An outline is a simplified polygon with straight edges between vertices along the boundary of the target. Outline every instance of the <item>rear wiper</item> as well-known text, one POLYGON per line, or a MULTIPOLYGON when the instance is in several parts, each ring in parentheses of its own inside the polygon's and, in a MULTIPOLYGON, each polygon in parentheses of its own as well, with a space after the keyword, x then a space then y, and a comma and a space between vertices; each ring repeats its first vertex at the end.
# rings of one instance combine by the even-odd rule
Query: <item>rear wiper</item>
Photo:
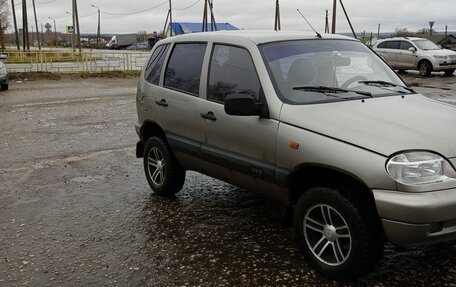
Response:
POLYGON ((346 93, 351 92, 355 93, 369 97, 373 97, 371 93, 369 92, 360 91, 344 89, 335 87, 319 86, 299 86, 297 87, 293 87, 292 90, 311 91, 323 93, 346 93))
POLYGON ((368 85, 375 85, 384 86, 395 87, 399 87, 409 91, 412 93, 416 93, 412 88, 405 86, 395 84, 390 82, 384 81, 359 81, 359 83, 362 83, 368 85))

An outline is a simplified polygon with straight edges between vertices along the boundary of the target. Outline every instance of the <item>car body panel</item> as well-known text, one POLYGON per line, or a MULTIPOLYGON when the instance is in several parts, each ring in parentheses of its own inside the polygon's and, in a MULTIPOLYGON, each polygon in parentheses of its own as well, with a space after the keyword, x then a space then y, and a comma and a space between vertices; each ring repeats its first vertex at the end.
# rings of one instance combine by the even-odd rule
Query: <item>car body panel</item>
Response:
POLYGON ((456 133, 451 132, 456 125, 456 107, 444 103, 429 99, 421 95, 414 95, 383 97, 370 99, 311 105, 284 105, 281 117, 281 121, 329 136, 387 156, 399 151, 410 150, 435 150, 447 157, 456 156, 456 133))

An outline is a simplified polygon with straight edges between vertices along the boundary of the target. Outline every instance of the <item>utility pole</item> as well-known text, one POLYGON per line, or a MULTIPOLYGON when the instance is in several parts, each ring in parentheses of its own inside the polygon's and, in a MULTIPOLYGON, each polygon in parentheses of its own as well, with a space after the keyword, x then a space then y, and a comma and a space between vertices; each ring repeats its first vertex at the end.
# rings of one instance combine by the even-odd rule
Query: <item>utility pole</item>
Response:
POLYGON ((211 31, 217 31, 218 29, 217 30, 217 25, 213 11, 213 0, 209 0, 209 7, 211 15, 211 31))
POLYGON ((24 0, 22 1, 23 25, 23 49, 26 50, 30 50, 30 44, 29 39, 28 28, 27 13, 26 0, 24 0))
POLYGON ((172 24, 173 26, 172 13, 172 5, 171 0, 169 0, 169 25, 170 37, 172 37, 173 33, 173 29, 172 24))
POLYGON ((57 46, 57 35, 56 26, 56 22, 54 18, 50 17, 47 17, 52 20, 53 20, 54 26, 54 34, 55 46, 57 46))
POLYGON ((325 25, 325 33, 329 33, 329 24, 328 19, 329 15, 328 14, 328 10, 326 10, 325 25))
POLYGON ((332 24, 332 32, 330 33, 335 34, 336 30, 336 12, 337 0, 333 0, 333 7, 332 24))
MULTIPOLYGON (((77 4, 77 0, 73 0, 72 4, 73 12, 72 14, 73 18, 73 26, 74 30, 73 35, 73 44, 78 47, 80 52, 81 52, 80 36, 79 21, 77 4)), ((73 47, 73 51, 75 51, 75 47, 73 47)))
POLYGON ((39 50, 41 50, 41 44, 39 32, 38 23, 36 13, 35 0, 32 0, 34 15, 35 21, 35 25, 37 33, 37 37, 38 45, 39 50))
POLYGON ((340 3, 344 13, 348 22, 352 32, 355 39, 357 38, 356 35, 355 31, 354 30, 350 20, 344 6, 342 2, 342 0, 339 0, 340 3))
POLYGON ((204 0, 203 14, 202 27, 202 32, 207 32, 207 12, 208 0, 204 0))
POLYGON ((93 7, 97 9, 98 11, 98 21, 97 36, 97 48, 100 48, 99 44, 100 42, 100 10, 97 6, 93 5, 90 5, 93 7))
POLYGON ((18 33, 17 24, 15 8, 14 0, 11 0, 12 11, 14 24, 15 33, 16 43, 17 49, 20 50, 19 36, 18 33))
POLYGON ((445 26, 445 37, 447 37, 448 32, 448 28, 446 24, 445 26))
POLYGON ((276 4, 275 17, 275 21, 274 30, 277 31, 281 30, 280 13, 280 9, 279 0, 276 0, 276 4))
POLYGON ((380 39, 380 30, 381 24, 378 24, 378 30, 377 35, 377 39, 380 39))

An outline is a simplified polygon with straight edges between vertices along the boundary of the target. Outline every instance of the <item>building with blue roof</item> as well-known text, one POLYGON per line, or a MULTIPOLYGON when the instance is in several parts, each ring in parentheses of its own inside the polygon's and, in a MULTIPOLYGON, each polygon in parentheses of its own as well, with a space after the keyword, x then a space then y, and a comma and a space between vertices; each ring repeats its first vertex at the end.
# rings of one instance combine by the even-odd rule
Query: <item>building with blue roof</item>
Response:
MULTIPOLYGON (((201 23, 178 22, 177 22, 173 22, 172 25, 173 33, 176 35, 186 34, 191 33, 195 33, 202 32, 203 24, 201 23)), ((217 29, 217 31, 226 31, 239 30, 238 28, 228 23, 216 23, 217 29)), ((207 23, 207 31, 212 31, 211 23, 207 23)))

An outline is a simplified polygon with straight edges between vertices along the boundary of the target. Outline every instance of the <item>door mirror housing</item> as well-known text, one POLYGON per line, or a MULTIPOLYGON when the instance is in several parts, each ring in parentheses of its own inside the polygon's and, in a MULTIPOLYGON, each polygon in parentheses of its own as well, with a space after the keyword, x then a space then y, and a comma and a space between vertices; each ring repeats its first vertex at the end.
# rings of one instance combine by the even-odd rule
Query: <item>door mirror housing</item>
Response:
POLYGON ((226 97, 224 105, 225 112, 229 115, 242 116, 261 116, 264 104, 262 103, 256 103, 254 99, 251 95, 241 94, 231 94, 226 97))
POLYGON ((416 48, 415 47, 411 47, 409 48, 408 49, 408 50, 414 53, 416 52, 416 48))

